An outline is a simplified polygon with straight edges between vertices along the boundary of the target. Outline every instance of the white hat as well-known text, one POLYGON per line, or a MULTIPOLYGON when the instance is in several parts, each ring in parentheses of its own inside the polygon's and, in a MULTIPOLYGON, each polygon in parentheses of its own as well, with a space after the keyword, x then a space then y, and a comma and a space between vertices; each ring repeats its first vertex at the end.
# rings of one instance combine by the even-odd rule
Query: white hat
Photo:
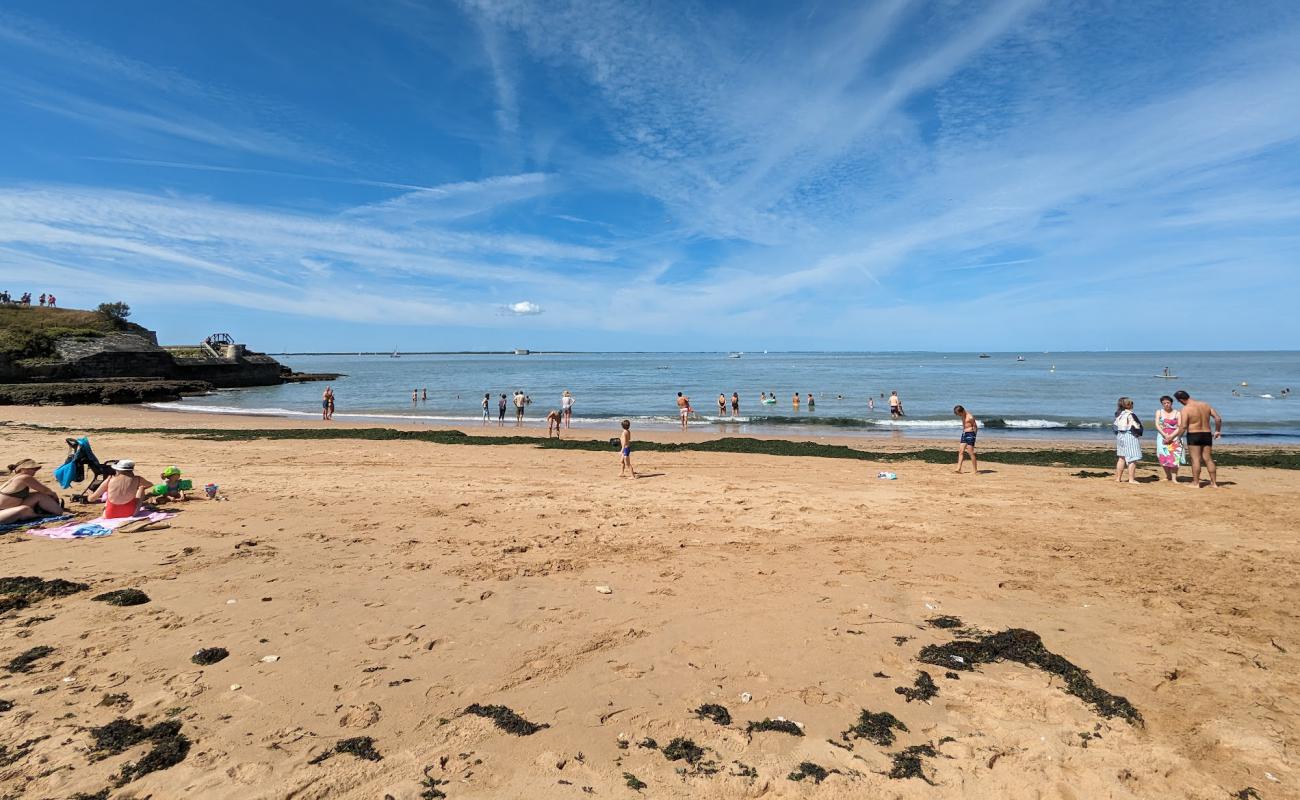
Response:
POLYGON ((119 460, 112 465, 114 470, 121 472, 122 471, 132 471, 135 467, 135 462, 128 459, 122 459, 124 460, 119 460))

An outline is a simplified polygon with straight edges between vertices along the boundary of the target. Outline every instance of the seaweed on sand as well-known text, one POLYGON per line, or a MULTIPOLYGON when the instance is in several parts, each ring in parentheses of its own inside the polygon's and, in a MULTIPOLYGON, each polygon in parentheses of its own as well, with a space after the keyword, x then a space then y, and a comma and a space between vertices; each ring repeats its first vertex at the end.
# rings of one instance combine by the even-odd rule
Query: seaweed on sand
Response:
POLYGON ((0 699, 0 713, 4 713, 10 711, 14 707, 14 703, 12 701, 4 699, 0 699))
POLYGON ((881 712, 873 713, 863 708, 857 721, 840 735, 844 741, 850 741, 854 739, 865 739, 881 746, 887 746, 893 743, 895 739, 894 729, 908 733, 908 728, 904 723, 889 712, 881 712))
POLYGON ((919 671, 912 687, 897 687, 894 692, 904 696, 909 703, 915 700, 928 701, 938 694, 938 688, 927 671, 919 671))
POLYGON ((805 734, 798 724, 788 720, 780 719, 765 719, 761 721, 751 721, 746 728, 746 733, 751 734, 758 732, 780 732, 801 737, 805 734))
POLYGON ((54 647, 41 645, 30 649, 16 656, 7 663, 6 668, 10 673, 23 673, 30 672, 35 662, 48 656, 54 652, 54 647))
POLYGON ((642 781, 633 774, 629 772, 624 772, 623 777, 627 787, 635 791, 640 791, 649 785, 642 781))
POLYGON ((705 754, 705 750, 697 745, 692 740, 681 737, 675 737, 668 745, 664 747, 662 751, 666 759, 670 761, 683 760, 692 765, 696 764, 705 754))
POLYGON ((961 627, 963 623, 960 618, 949 615, 941 615, 925 620, 932 627, 943 629, 951 629, 961 627))
POLYGON ((5 745, 0 744, 0 767, 6 767, 15 763, 26 756, 33 746, 49 738, 49 736, 41 736, 35 738, 29 739, 17 744, 12 751, 5 745))
POLYGON ((189 739, 181 733, 182 723, 177 720, 167 720, 148 727, 136 721, 119 718, 99 728, 92 728, 90 732, 94 741, 91 750, 92 761, 123 753, 130 748, 147 741, 153 743, 150 749, 138 762, 129 762, 123 765, 114 781, 117 786, 122 786, 144 775, 172 767, 185 759, 191 746, 189 739))
MULTIPOLYGON (((213 429, 143 428, 106 427, 94 429, 78 429, 78 434, 123 434, 197 438, 215 441, 290 440, 327 440, 418 441, 448 445, 523 445, 552 449, 607 452, 610 446, 606 440, 574 439, 561 440, 512 435, 470 435, 457 430, 409 431, 384 428, 213 429)), ((947 464, 951 459, 951 451, 935 448, 898 452, 874 452, 845 446, 803 441, 749 439, 742 437, 725 437, 708 441, 679 443, 643 441, 639 449, 661 452, 717 452, 798 457, 822 457, 878 462, 918 461, 935 464, 947 464)), ((1114 463, 1114 454, 1105 448, 1085 449, 1056 449, 989 451, 981 455, 990 462, 1019 465, 1112 468, 1114 463)), ((1216 457, 1216 463, 1224 467, 1245 466, 1300 470, 1300 452, 1226 452, 1216 457)), ((45 433, 71 430, 66 428, 44 426, 38 429, 45 433)), ((9 425, 20 428, 36 428, 24 425, 9 425)))
POLYGON ((228 657, 229 653, 225 648, 217 647, 199 649, 191 658, 192 663, 202 666, 205 666, 217 663, 228 657))
POLYGON ((89 585, 60 579, 47 580, 34 576, 12 576, 0 579, 0 613, 24 609, 41 600, 54 597, 63 597, 89 589, 89 585))
POLYGON ((898 779, 919 778, 933 786, 933 782, 923 773, 923 757, 933 757, 938 755, 936 748, 929 744, 908 746, 899 752, 891 754, 892 762, 892 767, 887 776, 892 779, 898 779))
POLYGON ((1012 628, 1001 632, 969 639, 961 639, 942 645, 927 645, 921 649, 918 658, 921 662, 956 670, 973 670, 975 664, 1010 661, 1037 668, 1064 678, 1066 692, 1076 696, 1095 708, 1103 717, 1119 717, 1135 725, 1141 725, 1143 721, 1140 713, 1126 698, 1112 694, 1098 687, 1085 670, 1045 648, 1039 635, 1029 630, 1012 628))
POLYGON ((724 726, 731 724, 732 720, 730 713, 724 706, 717 704, 704 704, 693 710, 693 712, 699 719, 707 719, 719 725, 724 726))
POLYGON ((798 782, 807 779, 811 779, 814 784, 819 784, 830 774, 828 770, 812 762, 805 761, 799 764, 798 768, 787 776, 789 780, 798 782))
POLYGON ((132 606, 144 604, 150 602, 150 598, 142 591, 132 588, 127 588, 108 592, 95 596, 91 600, 104 602, 116 606, 132 606))
POLYGON ((646 737, 636 744, 640 748, 656 750, 660 748, 656 740, 650 737, 646 737))
POLYGON ((374 749, 374 740, 371 736, 348 738, 337 742, 333 748, 325 751, 311 759, 308 763, 313 765, 318 764, 338 754, 350 754, 361 760, 374 761, 380 761, 384 757, 374 749))
POLYGON ((527 736, 549 727, 547 723, 534 723, 527 720, 509 708, 503 705, 482 705, 475 703, 465 709, 465 713, 474 715, 492 720, 498 728, 516 736, 527 736))
POLYGON ((109 800, 110 792, 110 788, 106 787, 95 793, 91 794, 79 792, 71 796, 70 800, 109 800))

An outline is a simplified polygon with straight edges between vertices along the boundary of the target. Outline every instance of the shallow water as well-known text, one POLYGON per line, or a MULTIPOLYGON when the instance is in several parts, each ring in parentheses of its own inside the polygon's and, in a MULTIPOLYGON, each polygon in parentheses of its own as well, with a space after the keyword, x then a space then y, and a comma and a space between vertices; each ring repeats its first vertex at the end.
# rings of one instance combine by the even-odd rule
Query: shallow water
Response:
MULTIPOLYGON (((1300 352, 1091 353, 991 353, 988 359, 973 353, 748 353, 733 359, 722 353, 596 353, 512 355, 285 356, 280 359, 298 371, 346 373, 334 383, 338 419, 457 425, 481 420, 482 393, 490 392, 494 425, 498 396, 522 389, 534 400, 526 415, 533 425, 559 404, 563 389, 574 393, 574 425, 607 428, 626 416, 639 427, 677 428, 675 397, 679 390, 691 398, 701 428, 735 433, 824 435, 890 432, 914 436, 954 437, 959 424, 950 409, 959 402, 972 411, 992 436, 1079 437, 1108 439, 1116 398, 1131 395, 1150 432, 1159 396, 1181 388, 1216 406, 1225 418, 1225 442, 1300 442, 1300 401, 1280 395, 1283 387, 1300 386, 1300 352), (741 416, 718 417, 716 400, 719 391, 741 397, 741 416), (886 397, 897 389, 907 417, 891 422, 886 397), (428 388, 428 400, 411 403, 411 388, 428 388), (779 401, 769 406, 758 403, 759 392, 775 393, 779 401), (790 403, 795 390, 802 396, 798 411, 790 403), (816 395, 815 410, 808 409, 807 393, 816 395), (1176 379, 1157 378, 1167 366, 1176 379)), ((222 391, 155 407, 318 418, 322 383, 309 383, 222 391)), ((513 425, 514 408, 509 404, 506 424, 513 425)))

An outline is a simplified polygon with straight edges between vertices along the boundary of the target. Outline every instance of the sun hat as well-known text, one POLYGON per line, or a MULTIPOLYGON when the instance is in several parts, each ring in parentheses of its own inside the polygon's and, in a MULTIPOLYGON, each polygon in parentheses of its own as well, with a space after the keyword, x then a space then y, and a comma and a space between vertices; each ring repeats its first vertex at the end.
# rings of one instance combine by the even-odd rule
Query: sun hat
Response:
POLYGON ((9 471, 12 472, 29 469, 38 470, 43 466, 31 458, 27 458, 21 460, 16 463, 9 466, 9 471))
POLYGON ((135 462, 128 459, 122 459, 124 460, 119 460, 112 465, 114 470, 121 472, 124 471, 132 471, 135 467, 135 462))
POLYGON ((173 465, 166 468, 160 475, 164 478, 179 476, 182 474, 178 467, 173 465))

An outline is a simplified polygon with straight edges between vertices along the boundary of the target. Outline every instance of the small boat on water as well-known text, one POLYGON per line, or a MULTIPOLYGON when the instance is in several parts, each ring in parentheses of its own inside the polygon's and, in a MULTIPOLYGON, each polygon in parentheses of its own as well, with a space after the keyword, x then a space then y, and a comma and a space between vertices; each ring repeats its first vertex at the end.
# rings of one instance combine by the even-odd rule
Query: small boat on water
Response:
POLYGON ((983 359, 987 359, 992 357, 988 354, 984 353, 980 353, 977 358, 983 359))
POLYGON ((400 358, 399 352, 395 349, 393 353, 391 354, 390 358, 400 358))
POLYGON ((1017 356, 1016 361, 1019 362, 1024 362, 1027 360, 1022 356, 1017 356))
POLYGON ((738 359, 742 357, 743 353, 741 352, 730 352, 727 357, 734 359, 738 359))

